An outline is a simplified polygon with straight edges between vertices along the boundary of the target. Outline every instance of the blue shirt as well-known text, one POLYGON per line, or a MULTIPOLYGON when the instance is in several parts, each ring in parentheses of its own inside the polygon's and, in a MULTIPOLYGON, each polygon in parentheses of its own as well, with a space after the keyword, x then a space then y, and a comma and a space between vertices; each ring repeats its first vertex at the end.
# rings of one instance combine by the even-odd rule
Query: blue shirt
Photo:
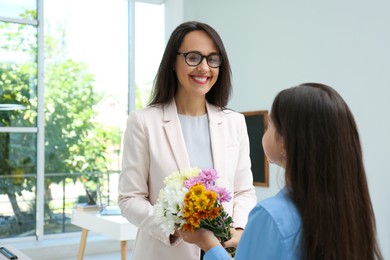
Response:
MULTIPOLYGON (((298 210, 289 197, 286 189, 282 189, 277 195, 258 203, 249 214, 248 224, 246 226, 237 248, 235 260, 249 260, 254 259, 275 260, 279 259, 288 260, 296 260, 300 259, 301 235, 301 219, 298 210)), ((231 258, 222 246, 218 246, 209 250, 204 257, 205 260, 231 260, 231 258)))

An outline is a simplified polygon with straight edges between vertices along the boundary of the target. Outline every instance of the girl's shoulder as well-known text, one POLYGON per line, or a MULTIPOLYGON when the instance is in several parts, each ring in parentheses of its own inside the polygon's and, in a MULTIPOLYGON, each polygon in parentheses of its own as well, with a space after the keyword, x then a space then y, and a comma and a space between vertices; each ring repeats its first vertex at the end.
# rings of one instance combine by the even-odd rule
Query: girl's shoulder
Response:
POLYGON ((292 211, 297 211, 297 209, 295 205, 291 199, 286 188, 281 189, 276 195, 263 200, 258 203, 258 206, 263 208, 272 213, 272 212, 276 212, 285 210, 292 211))
POLYGON ((290 198, 286 190, 282 189, 278 194, 272 197, 266 199, 262 201, 257 204, 254 210, 261 211, 263 215, 267 215, 267 217, 271 218, 278 227, 278 228, 284 236, 288 236, 294 233, 298 233, 300 228, 301 218, 298 209, 290 198))

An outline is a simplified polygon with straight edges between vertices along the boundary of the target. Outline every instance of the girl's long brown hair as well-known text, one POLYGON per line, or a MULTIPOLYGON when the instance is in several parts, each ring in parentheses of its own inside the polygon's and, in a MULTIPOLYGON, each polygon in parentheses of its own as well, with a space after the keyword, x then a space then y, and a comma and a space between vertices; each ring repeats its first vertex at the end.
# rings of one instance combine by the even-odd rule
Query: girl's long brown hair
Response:
POLYGON ((374 214, 369 193, 362 156, 362 151, 357 128, 354 118, 348 106, 340 95, 331 87, 315 83, 308 83, 281 91, 277 96, 272 106, 271 117, 277 131, 284 139, 287 156, 286 169, 286 184, 290 191, 291 197, 300 212, 302 220, 302 259, 318 260, 323 259, 347 260, 356 259, 383 259, 376 240, 376 227, 374 214))

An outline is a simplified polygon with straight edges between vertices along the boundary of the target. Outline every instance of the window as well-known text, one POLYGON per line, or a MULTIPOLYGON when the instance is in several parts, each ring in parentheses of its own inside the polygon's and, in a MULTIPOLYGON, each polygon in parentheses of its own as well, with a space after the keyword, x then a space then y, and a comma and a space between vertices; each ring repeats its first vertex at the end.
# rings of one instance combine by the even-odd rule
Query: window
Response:
POLYGON ((125 0, 28 0, 20 1, 0 0, 0 87, 0 238, 29 237, 76 231, 76 227, 70 224, 71 210, 76 203, 85 201, 85 188, 96 189, 99 182, 104 204, 117 204, 117 183, 120 166, 120 147, 129 107, 140 108, 147 104, 151 87, 162 53, 164 44, 163 19, 163 5, 136 3, 134 7, 135 17, 135 61, 129 61, 129 14, 129 2, 125 0), (135 64, 135 80, 136 93, 129 106, 130 86, 129 64, 135 64), (45 17, 41 17, 38 7, 42 8, 45 17), (146 22, 144 17, 158 19, 146 22), (39 24, 42 19, 44 26, 39 24))
POLYGON ((31 235, 35 234, 36 224, 36 209, 35 205, 37 177, 37 157, 38 149, 37 145, 38 131, 37 113, 38 107, 38 73, 37 52, 38 32, 36 9, 34 1, 25 1, 29 9, 11 1, 0 1, 0 106, 0 234, 0 238, 17 236, 22 234, 31 235))
POLYGON ((153 83, 165 47, 164 38, 164 12, 164 5, 146 4, 137 2, 135 5, 135 71, 136 93, 136 109, 146 106, 148 104, 153 83))
POLYGON ((44 9, 45 19, 45 154, 45 217, 44 234, 74 231, 74 226, 70 225, 71 206, 85 201, 85 189, 97 190, 97 183, 100 183, 104 196, 102 201, 106 204, 116 203, 116 196, 107 197, 116 190, 109 186, 117 176, 119 169, 119 152, 122 133, 127 114, 128 76, 128 27, 127 1, 121 0, 46 0, 44 9))

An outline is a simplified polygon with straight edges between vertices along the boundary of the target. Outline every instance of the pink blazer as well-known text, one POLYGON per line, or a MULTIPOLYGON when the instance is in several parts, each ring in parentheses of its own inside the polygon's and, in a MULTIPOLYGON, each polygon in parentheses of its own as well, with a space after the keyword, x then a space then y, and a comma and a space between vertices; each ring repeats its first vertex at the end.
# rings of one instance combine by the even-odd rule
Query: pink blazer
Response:
MULTIPOLYGON (((118 203, 122 211, 122 215, 139 228, 133 252, 133 260, 179 259, 192 260, 200 260, 200 251, 197 246, 186 243, 180 237, 172 245, 168 238, 154 221, 153 208, 160 191, 164 186, 163 181, 165 177, 173 172, 191 167, 187 153, 175 102, 173 100, 169 105, 149 107, 130 113, 127 123, 123 144, 122 170, 119 180, 119 194, 118 203)), ((217 107, 207 103, 207 111, 209 119, 211 143, 214 166, 220 177, 217 181, 217 185, 226 187, 232 192, 233 198, 229 204, 224 205, 226 210, 233 218, 235 227, 245 227, 249 213, 256 203, 256 195, 253 183, 249 153, 249 140, 244 115, 230 110, 221 110, 217 107)))

